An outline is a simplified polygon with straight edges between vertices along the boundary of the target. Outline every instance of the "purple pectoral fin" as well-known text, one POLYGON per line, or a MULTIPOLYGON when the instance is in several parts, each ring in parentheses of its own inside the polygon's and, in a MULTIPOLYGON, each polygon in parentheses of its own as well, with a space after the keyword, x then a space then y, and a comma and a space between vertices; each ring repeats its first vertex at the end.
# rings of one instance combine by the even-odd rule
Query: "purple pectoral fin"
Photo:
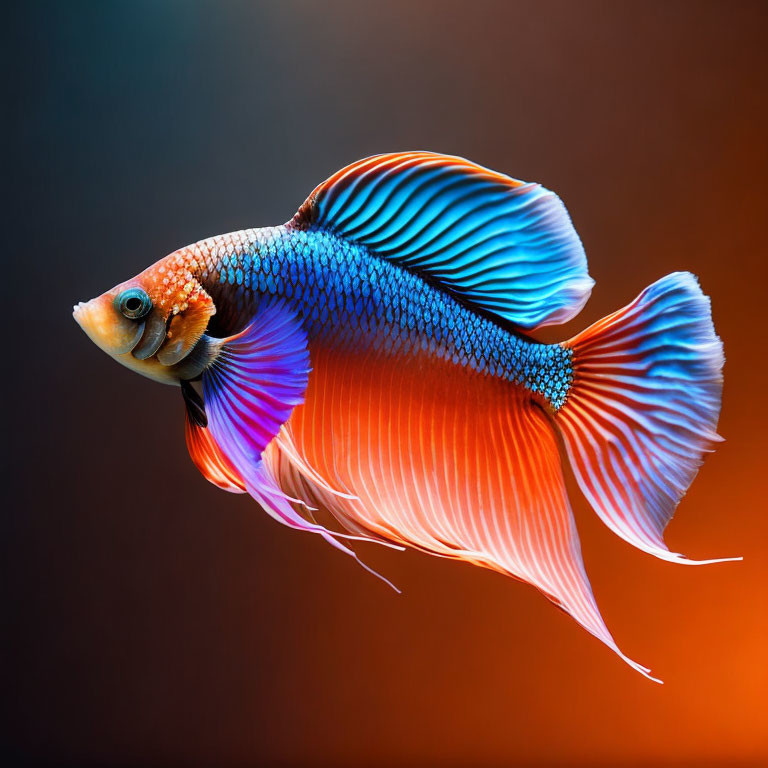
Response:
MULTIPOLYGON (((217 447, 236 471, 238 487, 241 479, 246 490, 273 518, 290 527, 318 534, 336 548, 351 556, 368 570, 353 551, 339 540, 377 541, 366 536, 335 532, 304 518, 296 509, 305 502, 286 495, 262 458, 262 454, 296 407, 304 402, 310 368, 310 361, 306 334, 300 321, 288 307, 276 303, 265 308, 245 330, 235 336, 221 340, 218 356, 202 376, 204 408, 208 429, 217 447)), ((391 586, 387 580, 371 571, 391 586)), ((220 477, 215 473, 214 482, 220 477)))
POLYGON ((303 402, 310 368, 306 333, 293 312, 283 305, 274 304, 265 308, 245 330, 235 336, 222 340, 218 357, 202 376, 205 409, 209 419, 209 427, 217 443, 245 478, 261 462, 261 454, 289 417, 294 407, 303 402))

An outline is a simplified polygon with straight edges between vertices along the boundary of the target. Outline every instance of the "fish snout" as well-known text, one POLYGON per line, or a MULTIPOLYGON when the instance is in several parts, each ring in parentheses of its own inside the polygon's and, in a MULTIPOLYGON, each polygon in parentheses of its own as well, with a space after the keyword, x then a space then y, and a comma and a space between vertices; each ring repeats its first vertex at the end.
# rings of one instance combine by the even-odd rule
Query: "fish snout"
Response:
POLYGON ((73 317, 90 339, 104 351, 111 355, 120 355, 130 352, 140 340, 144 329, 144 322, 132 320, 124 317, 115 310, 113 298, 108 293, 86 302, 80 302, 73 306, 73 317))

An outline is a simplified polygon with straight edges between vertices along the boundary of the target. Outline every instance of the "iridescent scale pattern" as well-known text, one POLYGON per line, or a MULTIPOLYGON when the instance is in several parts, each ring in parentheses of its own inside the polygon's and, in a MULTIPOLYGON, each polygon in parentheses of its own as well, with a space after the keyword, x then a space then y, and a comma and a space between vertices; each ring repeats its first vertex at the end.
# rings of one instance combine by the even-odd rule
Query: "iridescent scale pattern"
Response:
POLYGON ((368 249, 321 229, 301 229, 285 226, 241 231, 205 240, 181 250, 187 263, 193 263, 201 283, 217 305, 216 323, 231 332, 246 326, 265 297, 279 297, 288 301, 302 317, 310 340, 321 338, 347 349, 372 349, 393 354, 429 353, 484 374, 504 378, 542 396, 555 411, 563 405, 573 378, 572 351, 561 345, 538 344, 520 337, 475 312, 423 278, 371 253, 368 249))

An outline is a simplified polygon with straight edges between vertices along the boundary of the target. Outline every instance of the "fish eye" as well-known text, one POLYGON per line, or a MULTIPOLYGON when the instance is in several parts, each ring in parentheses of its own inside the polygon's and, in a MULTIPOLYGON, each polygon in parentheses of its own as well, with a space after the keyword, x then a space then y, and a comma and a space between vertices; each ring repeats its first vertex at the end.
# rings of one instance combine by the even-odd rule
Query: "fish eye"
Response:
POLYGON ((115 301, 116 306, 121 313, 126 317, 132 319, 140 319, 146 316, 152 310, 152 301, 146 292, 139 288, 129 288, 118 295, 115 301))

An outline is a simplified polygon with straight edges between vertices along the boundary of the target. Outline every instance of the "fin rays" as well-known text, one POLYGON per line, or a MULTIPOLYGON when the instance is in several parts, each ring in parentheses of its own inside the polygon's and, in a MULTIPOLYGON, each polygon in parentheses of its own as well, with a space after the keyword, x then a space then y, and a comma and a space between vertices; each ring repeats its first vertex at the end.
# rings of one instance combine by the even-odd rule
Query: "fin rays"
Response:
POLYGON ((524 329, 564 322, 579 312, 588 297, 592 284, 583 249, 563 204, 553 193, 536 184, 524 183, 459 158, 427 152, 409 152, 371 157, 341 170, 315 189, 290 223, 293 227, 326 229, 363 245, 377 255, 439 283, 443 289, 524 329))
POLYGON ((601 618, 584 571, 577 534, 566 496, 555 434, 545 414, 531 404, 524 392, 504 382, 448 367, 434 361, 384 358, 371 353, 362 364, 341 353, 321 350, 313 354, 313 371, 304 404, 294 411, 279 442, 270 447, 270 462, 295 466, 293 473, 283 471, 279 477, 287 495, 304 494, 308 503, 323 505, 347 528, 412 546, 439 556, 465 560, 533 584, 636 669, 647 675, 648 670, 621 654, 601 618), (343 489, 343 494, 332 494, 328 489, 343 489))
POLYGON ((580 487, 601 518, 614 532, 635 546, 662 559, 685 564, 703 564, 741 558, 691 560, 668 550, 662 535, 678 503, 695 476, 704 456, 720 439, 715 430, 720 408, 723 357, 722 346, 712 326, 708 299, 702 293, 693 274, 672 273, 647 288, 633 303, 599 321, 566 343, 574 350, 575 382, 556 419, 564 436, 566 448, 580 487))

